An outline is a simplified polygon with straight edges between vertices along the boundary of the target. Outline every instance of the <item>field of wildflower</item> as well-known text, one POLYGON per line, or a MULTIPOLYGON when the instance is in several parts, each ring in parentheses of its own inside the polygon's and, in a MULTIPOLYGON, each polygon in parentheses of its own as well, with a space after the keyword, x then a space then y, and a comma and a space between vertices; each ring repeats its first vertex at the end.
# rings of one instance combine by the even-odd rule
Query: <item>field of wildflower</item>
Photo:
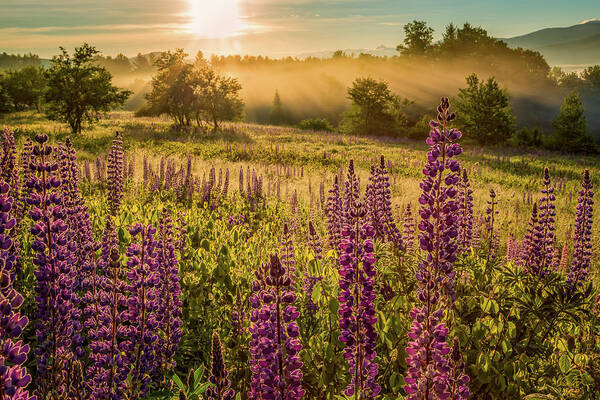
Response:
POLYGON ((86 134, 70 138, 67 129, 28 112, 4 117, 0 163, 0 399, 247 399, 254 400, 331 399, 600 399, 600 302, 598 210, 593 207, 594 188, 600 184, 600 159, 462 145, 469 135, 452 128, 454 114, 447 99, 442 100, 421 143, 245 124, 229 124, 217 133, 173 132, 167 120, 112 113, 86 134))

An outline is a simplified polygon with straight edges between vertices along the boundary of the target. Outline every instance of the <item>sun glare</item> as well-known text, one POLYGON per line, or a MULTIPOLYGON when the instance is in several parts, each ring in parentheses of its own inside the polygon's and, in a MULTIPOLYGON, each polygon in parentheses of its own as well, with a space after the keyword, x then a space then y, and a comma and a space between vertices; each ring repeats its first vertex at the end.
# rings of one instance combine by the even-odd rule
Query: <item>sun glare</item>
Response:
POLYGON ((189 27, 189 31, 198 37, 215 38, 224 38, 238 35, 242 33, 243 27, 243 23, 239 11, 239 0, 188 0, 190 6, 189 11, 189 16, 190 20, 189 27))

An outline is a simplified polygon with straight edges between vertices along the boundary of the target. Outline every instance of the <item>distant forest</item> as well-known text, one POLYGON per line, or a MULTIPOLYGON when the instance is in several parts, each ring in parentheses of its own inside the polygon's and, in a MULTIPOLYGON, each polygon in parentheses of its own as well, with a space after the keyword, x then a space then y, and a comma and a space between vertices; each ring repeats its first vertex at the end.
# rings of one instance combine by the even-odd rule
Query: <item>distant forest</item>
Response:
MULTIPOLYGON (((398 47, 398 55, 391 57, 381 57, 368 54, 346 54, 340 50, 328 58, 272 58, 264 56, 235 55, 206 57, 206 61, 218 71, 238 79, 242 87, 241 95, 245 103, 245 119, 251 122, 270 123, 274 107, 281 111, 277 123, 295 125, 309 118, 325 119, 335 126, 352 104, 347 92, 353 81, 362 76, 387 82, 392 91, 412 104, 406 108, 408 126, 414 126, 427 117, 426 111, 439 102, 441 96, 456 96, 466 84, 466 77, 474 73, 483 80, 492 76, 509 95, 509 103, 516 118, 517 127, 537 128, 548 135, 552 130, 552 122, 559 110, 564 98, 576 89, 585 110, 588 134, 600 140, 600 66, 591 66, 584 71, 567 73, 556 67, 551 68, 541 53, 523 48, 511 48, 503 41, 490 36, 485 29, 467 23, 459 27, 449 23, 438 42, 433 41, 433 31, 424 21, 413 21, 405 26, 405 39, 398 47)), ((145 106, 151 78, 156 72, 155 62, 163 53, 157 52, 129 57, 122 54, 115 56, 96 56, 95 62, 113 74, 115 85, 134 92, 124 107, 129 110, 139 110, 145 106)), ((49 63, 32 54, 19 56, 2 53, 0 57, 0 70, 18 69, 28 65, 43 67, 49 63)), ((195 58, 205 59, 201 51, 195 58)))

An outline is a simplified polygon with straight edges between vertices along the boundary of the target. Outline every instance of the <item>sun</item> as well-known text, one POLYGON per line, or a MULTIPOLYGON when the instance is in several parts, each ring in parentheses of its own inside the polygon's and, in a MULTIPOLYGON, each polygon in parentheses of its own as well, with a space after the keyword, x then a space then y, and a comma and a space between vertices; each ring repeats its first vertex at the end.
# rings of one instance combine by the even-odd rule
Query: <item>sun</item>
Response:
POLYGON ((198 37, 209 38, 225 38, 238 35, 242 33, 244 27, 239 10, 239 0, 188 0, 189 6, 188 16, 190 20, 188 27, 189 32, 198 37))

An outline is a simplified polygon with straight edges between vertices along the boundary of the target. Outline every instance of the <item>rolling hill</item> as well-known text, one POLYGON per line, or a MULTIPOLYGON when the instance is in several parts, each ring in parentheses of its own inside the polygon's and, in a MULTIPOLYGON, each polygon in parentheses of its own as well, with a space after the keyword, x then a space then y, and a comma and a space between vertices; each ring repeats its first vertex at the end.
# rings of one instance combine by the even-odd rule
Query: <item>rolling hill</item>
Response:
POLYGON ((506 39, 502 39, 511 47, 520 47, 540 51, 551 65, 559 65, 572 66, 581 65, 600 64, 600 21, 592 20, 587 22, 567 27, 547 28, 523 35, 506 39))

